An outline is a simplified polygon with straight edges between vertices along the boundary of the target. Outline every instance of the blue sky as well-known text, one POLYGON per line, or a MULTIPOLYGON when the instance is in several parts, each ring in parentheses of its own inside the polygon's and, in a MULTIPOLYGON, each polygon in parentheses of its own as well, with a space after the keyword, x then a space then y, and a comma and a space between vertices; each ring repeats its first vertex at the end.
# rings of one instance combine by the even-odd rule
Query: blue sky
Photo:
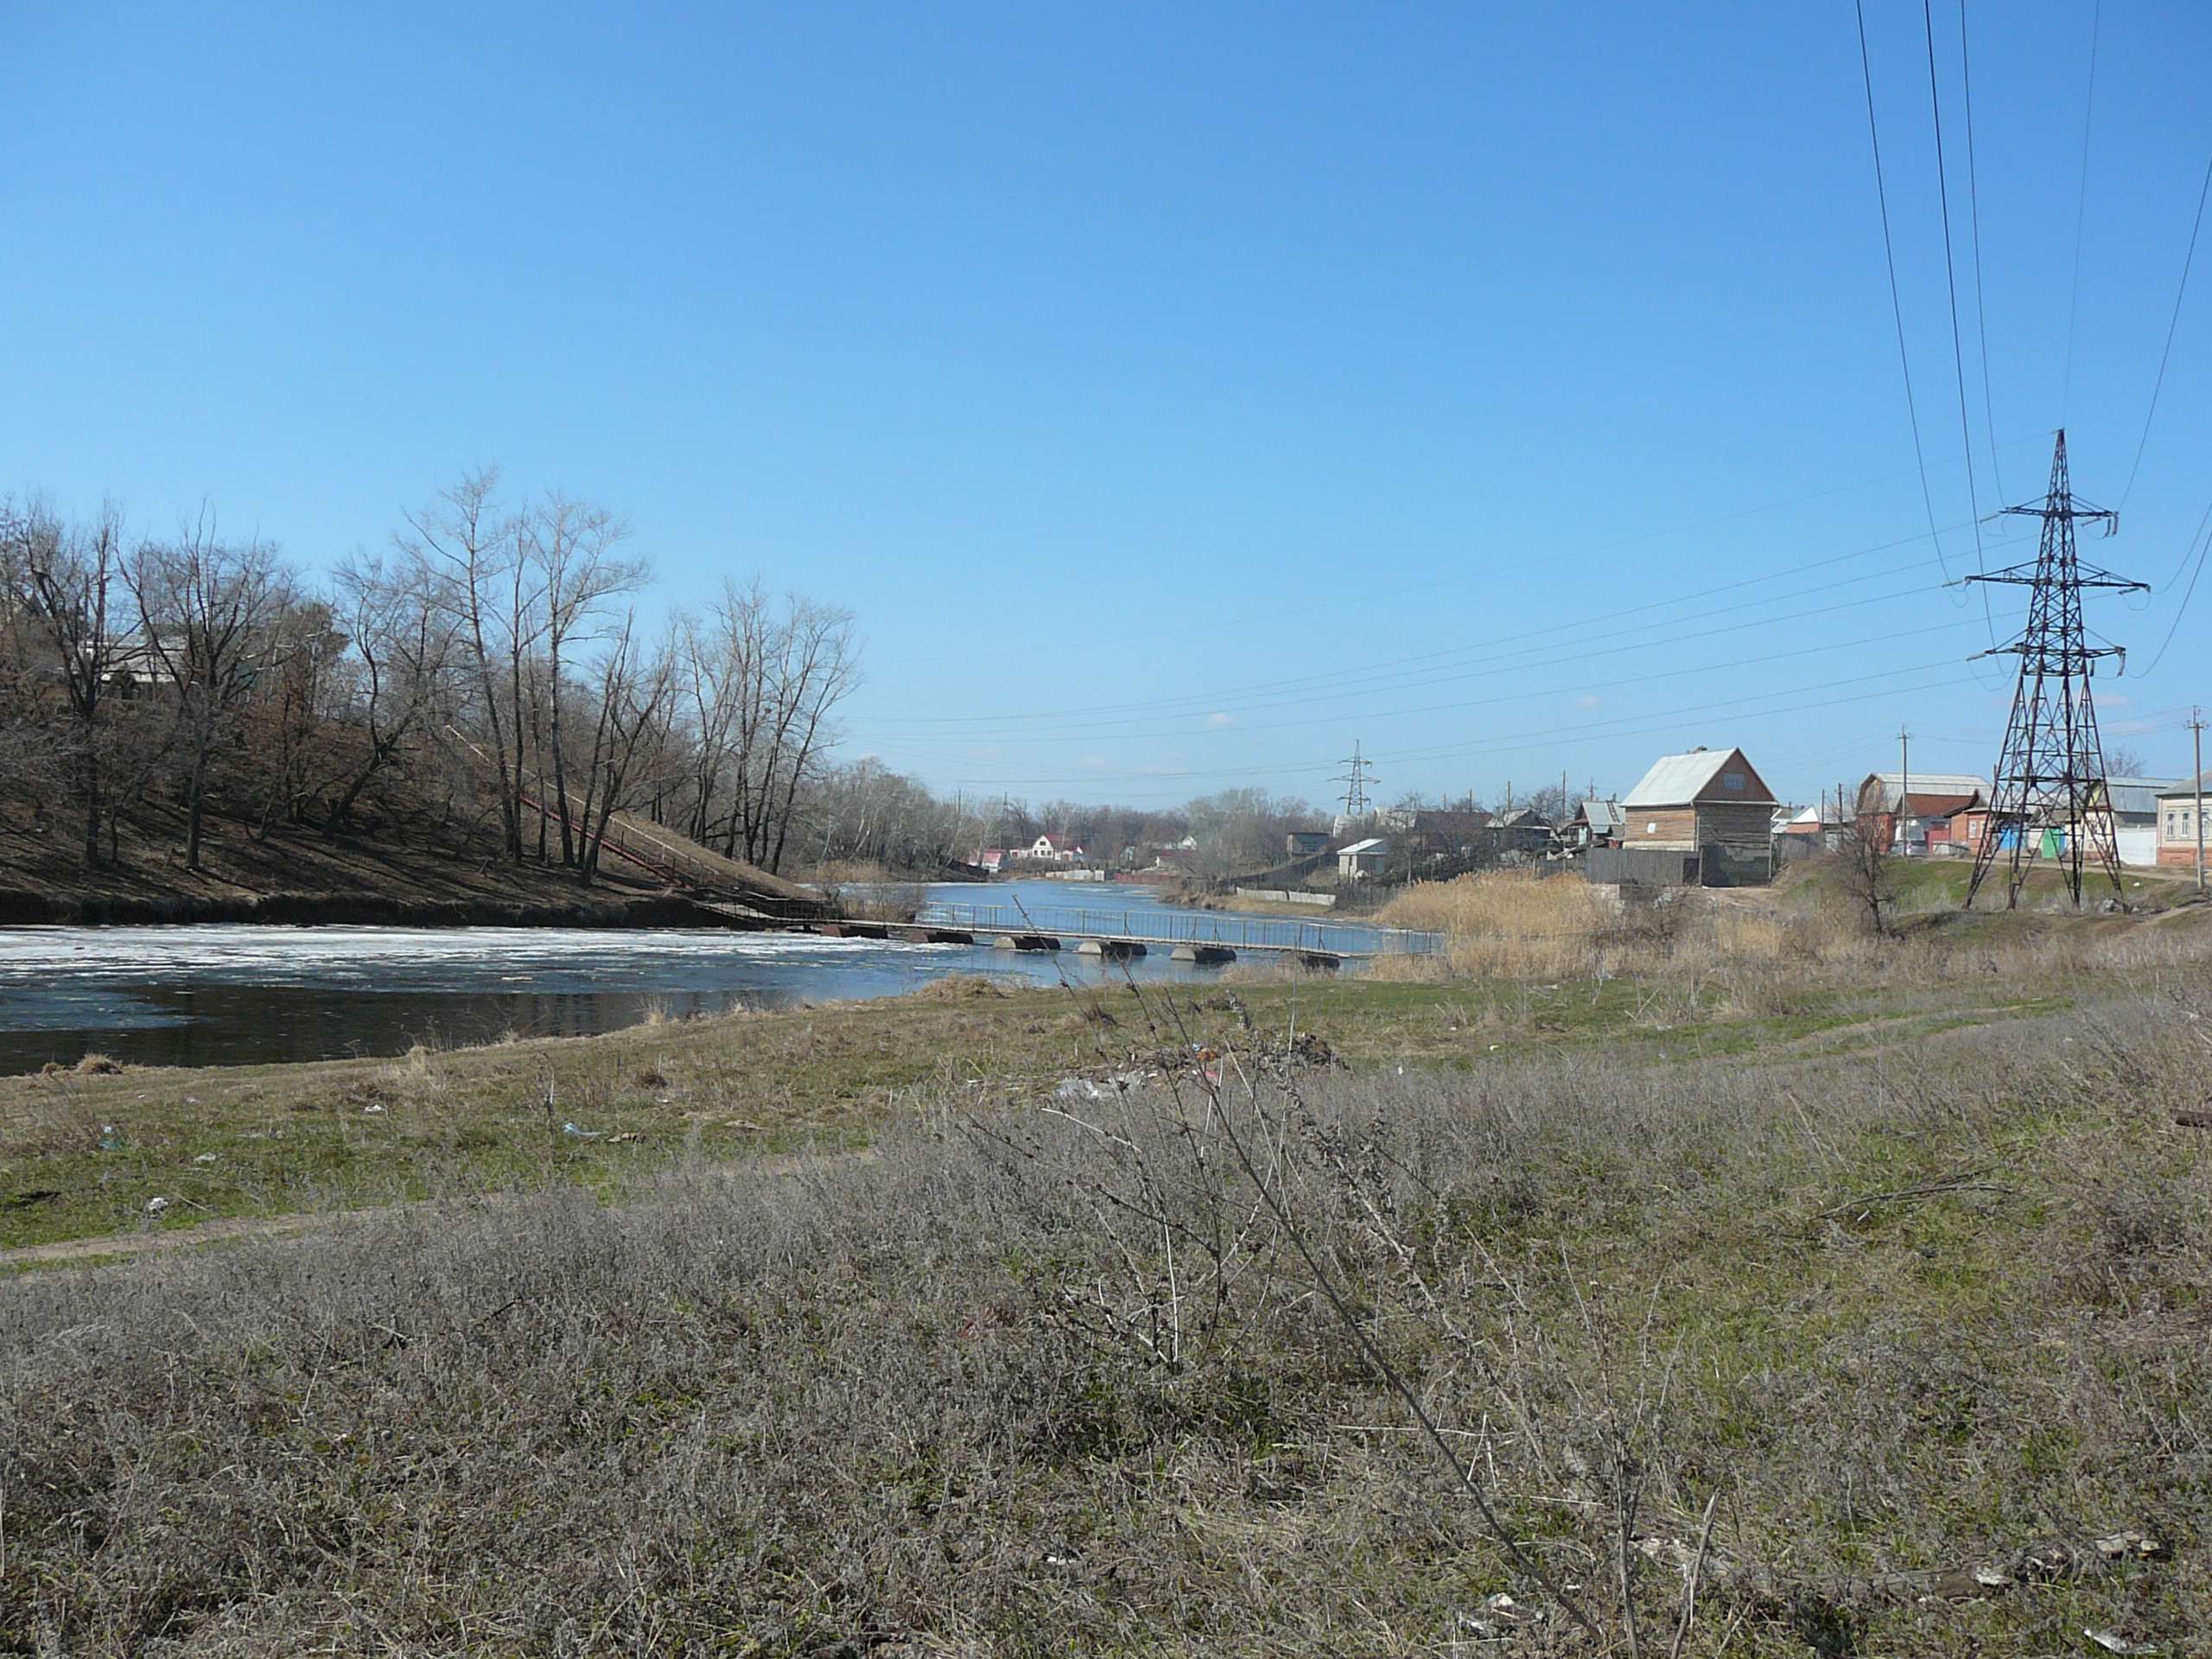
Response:
MULTIPOLYGON (((2031 528, 1972 530, 1920 6, 1866 0, 1872 72, 1937 556, 1907 416, 1851 6, 586 8, 12 6, 0 10, 0 485, 87 510, 111 493, 150 531, 205 504, 312 568, 386 537, 402 512, 467 468, 497 462, 516 490, 561 486, 626 512, 671 604, 696 602, 728 573, 850 606, 868 643, 847 747, 967 792, 1168 803, 1233 784, 1325 797, 1357 741, 1392 799, 1557 780, 1624 789, 1660 751, 1736 743, 1793 799, 1895 761, 1897 726, 1911 725, 1915 768, 1986 770, 2010 696, 2004 664, 1967 660, 2016 625, 2018 601, 1944 589, 1944 579, 2032 555, 2031 528)), ((2199 251, 2139 472, 2128 487, 2212 146, 2212 12, 2190 6, 1969 3, 1975 184, 1968 195, 1956 0, 1933 9, 1979 509, 2039 496, 2062 420, 2082 494, 2126 509, 2120 537, 2084 550, 2164 591, 2091 611, 2132 667, 2098 685, 2109 735, 2178 772, 2212 624, 2212 590, 2180 610, 2192 539, 2212 493, 2212 235, 2199 251), (1970 231, 1978 211, 1988 372, 1986 423, 1970 231)))

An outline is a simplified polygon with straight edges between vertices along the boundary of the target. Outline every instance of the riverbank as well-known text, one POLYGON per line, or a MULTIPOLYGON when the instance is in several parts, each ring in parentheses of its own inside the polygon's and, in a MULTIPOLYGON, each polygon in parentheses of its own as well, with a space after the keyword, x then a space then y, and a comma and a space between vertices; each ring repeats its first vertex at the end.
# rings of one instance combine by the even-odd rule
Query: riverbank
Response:
POLYGON ((181 827, 158 818, 125 832, 113 860, 87 871, 78 847, 56 827, 42 834, 16 823, 0 825, 0 925, 231 923, 308 925, 604 927, 725 927, 747 925, 746 918, 696 904, 632 867, 611 857, 588 887, 556 865, 512 862, 490 834, 429 822, 373 836, 331 837, 301 827, 277 828, 260 838, 227 820, 209 826, 200 870, 185 870, 176 852, 181 827))
POLYGON ((1560 1652, 1686 1653, 2039 1651, 2061 1628, 2184 1652, 2212 1609, 2202 1306, 2212 1287, 2212 1132, 2177 1127, 2173 1104, 2201 1098, 2212 988, 2201 957, 1929 979, 1903 957, 1897 974, 1787 971, 1763 1004, 1689 981, 1348 982, 1008 994, 972 979, 896 1000, 316 1066, 64 1073, 0 1085, 7 1238, 163 1238, 149 1259, 0 1280, 0 1479, 9 1497, 0 1627, 24 1644, 83 1653, 692 1649, 777 1653, 1396 1654, 1493 1643, 1560 1652), (346 1211, 294 1233, 197 1239, 192 1222, 346 1211))

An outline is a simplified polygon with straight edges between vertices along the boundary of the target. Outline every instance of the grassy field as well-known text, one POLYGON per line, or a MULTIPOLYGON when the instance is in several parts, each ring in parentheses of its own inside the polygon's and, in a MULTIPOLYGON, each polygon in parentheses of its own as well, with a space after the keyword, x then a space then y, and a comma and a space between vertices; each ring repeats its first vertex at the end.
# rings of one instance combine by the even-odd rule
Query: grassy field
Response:
POLYGON ((2174 1122, 2212 1101, 2212 982, 2202 916, 1977 918, 1870 943, 1821 932, 1817 886, 1755 912, 1607 920, 1594 931, 1632 972, 1368 982, 1252 977, 1211 990, 999 995, 971 983, 892 1001, 648 1027, 609 1037, 299 1068, 52 1075, 7 1085, 0 1189, 10 1245, 187 1231, 203 1218, 365 1211, 342 1224, 92 1267, 22 1268, 0 1288, 0 1651, 92 1653, 1410 1654, 2044 1654, 2112 1651, 2083 1634, 2187 1654, 2212 1624, 2212 1133, 2174 1122))
POLYGON ((987 982, 953 980, 937 995, 640 1027, 594 1039, 551 1039, 322 1064, 200 1069, 85 1066, 0 1080, 0 1252, 54 1243, 183 1231, 219 1218, 287 1216, 565 1183, 613 1198, 664 1170, 765 1154, 854 1147, 900 1104, 936 1094, 990 1101, 1047 1098, 1062 1083, 1173 1062, 1193 1044, 1225 1046, 1253 1028, 1318 1035, 1351 1064, 1469 1067, 1589 1046, 1659 1058, 1750 1054, 1777 1045, 1849 1046, 1939 1027, 2014 1019, 2068 1005, 2072 993, 2056 982, 2030 991, 1976 981, 1897 990, 1691 975, 1658 981, 1377 981, 1255 977, 1204 994, 997 992, 987 982))

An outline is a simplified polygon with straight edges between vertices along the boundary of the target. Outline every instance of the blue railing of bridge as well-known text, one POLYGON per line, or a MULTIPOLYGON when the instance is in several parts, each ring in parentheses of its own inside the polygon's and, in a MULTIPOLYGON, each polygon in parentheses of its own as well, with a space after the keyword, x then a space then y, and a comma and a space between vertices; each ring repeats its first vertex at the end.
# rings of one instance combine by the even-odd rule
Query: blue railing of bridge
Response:
POLYGON ((934 901, 925 906, 916 919, 925 925, 977 931, 1130 939, 1152 944, 1212 944, 1236 949, 1361 957, 1427 954, 1442 947, 1441 935, 1410 930, 1210 913, 1053 906, 988 906, 934 901))

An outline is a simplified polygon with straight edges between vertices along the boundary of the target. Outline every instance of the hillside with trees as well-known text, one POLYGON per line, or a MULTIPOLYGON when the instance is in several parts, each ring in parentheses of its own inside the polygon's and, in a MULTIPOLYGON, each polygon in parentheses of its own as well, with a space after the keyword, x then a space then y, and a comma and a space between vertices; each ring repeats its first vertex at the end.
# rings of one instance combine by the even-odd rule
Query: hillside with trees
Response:
POLYGON ((587 888, 618 875, 602 864, 603 836, 616 813, 643 814, 723 855, 775 873, 794 857, 832 780, 837 711, 860 672, 851 613, 832 604, 732 582, 706 607, 649 627, 639 612, 652 572, 611 509, 556 493, 508 504, 489 472, 468 477, 405 519, 383 553, 355 555, 313 581, 264 540, 226 536, 207 518, 164 537, 130 538, 117 512, 73 521, 36 500, 0 503, 0 830, 14 886, 57 893, 311 886, 321 880, 410 883, 409 851, 431 857, 451 889, 459 857, 487 893, 543 896, 549 880, 587 888), (383 874, 340 855, 350 846, 386 855, 383 874))
POLYGON ((842 758, 840 713, 862 671, 854 614, 836 603, 731 580, 702 607, 664 613, 650 605, 653 571, 614 510, 556 492, 511 500, 488 470, 467 476, 404 518, 381 551, 356 553, 314 577, 261 537, 230 536, 207 516, 162 537, 132 536, 117 509, 76 519, 38 499, 0 500, 0 907, 11 916, 221 915, 273 896, 598 915, 664 885, 603 850, 616 818, 649 823, 771 875, 931 877, 960 872, 986 847, 1020 847, 1052 833, 1109 864, 1149 863, 1157 849, 1195 837, 1192 874, 1221 877, 1277 859, 1285 829, 1319 823, 1306 803, 1231 790, 1169 810, 960 797, 948 802, 871 756, 842 758))

